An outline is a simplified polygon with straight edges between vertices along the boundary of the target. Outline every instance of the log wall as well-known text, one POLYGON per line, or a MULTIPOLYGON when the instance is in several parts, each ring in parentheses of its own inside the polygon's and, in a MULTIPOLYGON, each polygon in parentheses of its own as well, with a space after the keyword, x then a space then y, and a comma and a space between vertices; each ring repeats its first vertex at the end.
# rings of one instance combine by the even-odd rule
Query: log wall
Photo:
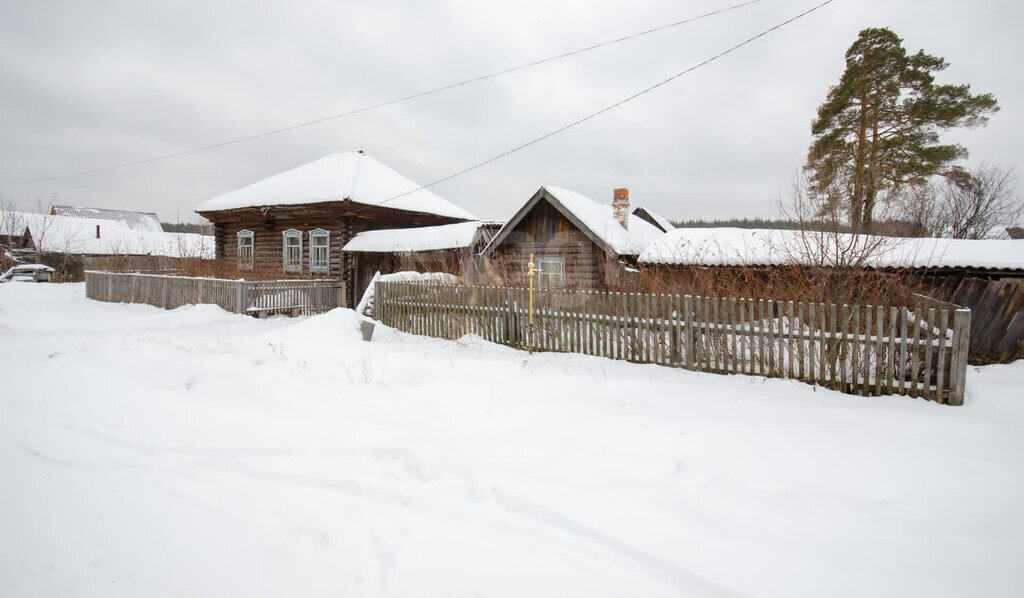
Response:
POLYGON ((607 258, 602 250, 570 221, 546 201, 540 201, 517 225, 494 251, 491 260, 491 267, 498 270, 505 280, 518 282, 525 273, 531 252, 535 259, 542 257, 563 257, 566 286, 573 288, 597 288, 607 284, 607 258))

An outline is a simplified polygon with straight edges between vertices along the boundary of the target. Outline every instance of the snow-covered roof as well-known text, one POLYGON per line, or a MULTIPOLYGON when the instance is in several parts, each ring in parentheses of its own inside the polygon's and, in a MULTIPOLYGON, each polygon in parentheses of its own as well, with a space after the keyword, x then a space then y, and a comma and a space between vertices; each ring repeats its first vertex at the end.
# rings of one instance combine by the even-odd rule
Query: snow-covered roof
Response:
POLYGON ((154 213, 97 208, 66 206, 57 205, 52 207, 52 213, 56 215, 117 221, 123 223, 133 230, 140 230, 156 232, 162 232, 163 229, 158 216, 154 213))
POLYGON ((472 214, 444 199, 428 189, 421 189, 419 185, 382 163, 360 151, 351 151, 332 154, 206 201, 195 207, 196 212, 210 212, 248 207, 306 204, 348 200, 357 203, 468 220, 476 220, 472 214))
POLYGON ((601 204, 577 192, 553 186, 542 186, 531 198, 503 227, 495 236, 489 247, 488 251, 502 242, 507 236, 529 212, 540 199, 546 199, 568 218, 578 224, 584 232, 605 249, 619 255, 637 255, 663 232, 658 228, 634 214, 627 214, 628 229, 622 227, 614 215, 611 203, 601 204))
POLYGON ((651 220, 654 220, 654 224, 666 232, 673 230, 675 227, 670 221, 659 214, 651 210, 645 206, 638 206, 631 212, 643 218, 637 213, 643 211, 651 220))
POLYGON ((622 227, 614 215, 611 203, 599 203, 577 192, 558 187, 544 186, 543 188, 574 215, 596 235, 620 255, 636 255, 663 233, 643 219, 631 213, 627 217, 628 229, 622 227))
POLYGON ((123 222, 103 219, 87 218, 20 212, 5 212, 0 223, 1 234, 22 234, 27 227, 37 249, 46 252, 94 255, 159 255, 173 257, 199 257, 212 259, 214 255, 214 237, 188 233, 159 232, 144 230, 133 230, 123 222))
POLYGON ((358 234, 343 247, 343 251, 358 252, 405 252, 428 251, 471 247, 476 240, 481 227, 497 228, 501 222, 472 221, 446 225, 425 227, 367 231, 358 234))
POLYGON ((875 268, 959 268, 1024 270, 1024 240, 970 240, 923 238, 895 238, 861 235, 736 228, 680 228, 665 233, 642 252, 638 261, 648 264, 677 265, 688 264, 709 266, 720 265, 738 266, 800 264, 826 265, 847 264, 863 255, 860 265, 875 268))

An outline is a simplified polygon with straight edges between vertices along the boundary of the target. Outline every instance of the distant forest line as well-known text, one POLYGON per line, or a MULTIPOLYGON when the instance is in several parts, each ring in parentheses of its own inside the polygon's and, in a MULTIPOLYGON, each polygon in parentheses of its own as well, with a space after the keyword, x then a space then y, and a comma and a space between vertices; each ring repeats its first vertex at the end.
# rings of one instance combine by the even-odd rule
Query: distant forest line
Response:
MULTIPOLYGON (((812 226, 814 224, 791 219, 747 218, 731 218, 708 220, 700 219, 673 221, 670 222, 678 228, 721 228, 726 227, 747 229, 799 230, 805 226, 812 226)), ((840 224, 838 227, 841 232, 850 232, 850 226, 840 224)), ((827 226, 830 231, 833 226, 830 222, 827 226)), ((823 223, 822 228, 827 227, 823 223)))

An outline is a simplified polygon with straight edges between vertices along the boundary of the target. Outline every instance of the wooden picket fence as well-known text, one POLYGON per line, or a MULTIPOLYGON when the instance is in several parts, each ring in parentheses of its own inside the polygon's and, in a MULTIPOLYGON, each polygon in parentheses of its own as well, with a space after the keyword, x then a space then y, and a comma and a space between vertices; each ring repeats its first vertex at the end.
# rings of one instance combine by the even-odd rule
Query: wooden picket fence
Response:
POLYGON ((971 311, 925 298, 912 307, 888 307, 729 298, 575 290, 534 290, 531 323, 529 291, 523 288, 451 285, 416 282, 375 282, 374 317, 387 325, 410 333, 452 339, 471 333, 493 342, 531 350, 570 352, 709 372, 790 378, 857 395, 901 394, 956 405, 963 404, 971 311))
POLYGON ((325 312, 338 307, 345 307, 344 283, 337 280, 299 280, 253 281, 97 271, 86 271, 86 296, 101 301, 129 303, 142 303, 169 309, 191 304, 214 304, 234 313, 246 313, 253 308, 281 308, 289 306, 301 306, 302 315, 312 315, 325 312))

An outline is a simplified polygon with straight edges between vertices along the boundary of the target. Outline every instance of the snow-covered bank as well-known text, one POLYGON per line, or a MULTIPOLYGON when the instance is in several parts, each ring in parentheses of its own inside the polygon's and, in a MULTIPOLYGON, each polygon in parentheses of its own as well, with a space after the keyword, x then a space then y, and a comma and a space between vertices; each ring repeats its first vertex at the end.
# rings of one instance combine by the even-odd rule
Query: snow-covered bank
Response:
POLYGON ((378 329, 372 343, 362 343, 353 312, 340 310, 313 318, 256 320, 206 305, 169 310, 86 301, 83 285, 0 285, 0 484, 0 594, 5 596, 356 595, 423 596, 1012 596, 1024 593, 1024 575, 1018 565, 1024 544, 1024 433, 1024 363, 970 370, 966 406, 957 408, 903 398, 854 398, 792 382, 717 376, 568 355, 528 355, 468 338, 452 343, 378 329))

